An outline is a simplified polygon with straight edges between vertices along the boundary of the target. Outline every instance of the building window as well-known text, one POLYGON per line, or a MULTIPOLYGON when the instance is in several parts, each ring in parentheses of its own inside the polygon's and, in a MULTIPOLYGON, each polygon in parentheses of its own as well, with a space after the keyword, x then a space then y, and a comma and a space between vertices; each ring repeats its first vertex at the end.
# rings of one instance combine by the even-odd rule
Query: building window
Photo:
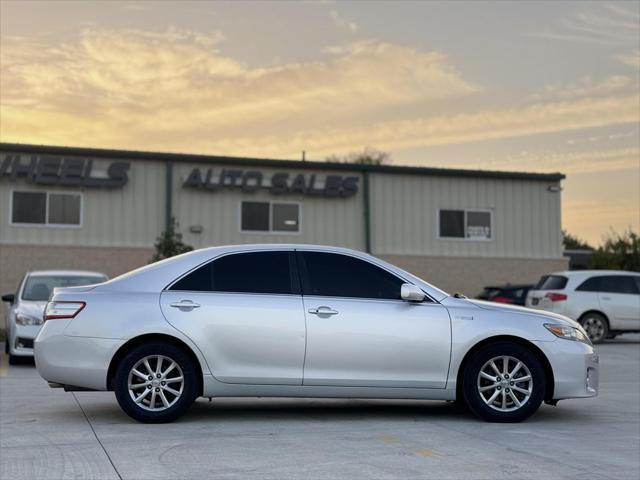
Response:
POLYGON ((270 206, 268 202, 242 202, 241 223, 241 231, 263 231, 268 232, 270 225, 269 216, 270 218, 270 206))
POLYGON ((439 234, 440 238, 445 238, 475 240, 490 240, 492 237, 491 212, 483 210, 439 210, 439 234))
POLYGON ((37 192, 28 192, 14 191, 12 194, 12 200, 11 223, 21 225, 66 226, 79 226, 81 223, 81 195, 77 193, 37 192))
POLYGON ((243 201, 241 204, 241 232, 247 232, 298 233, 300 230, 300 205, 295 203, 255 202, 243 201))

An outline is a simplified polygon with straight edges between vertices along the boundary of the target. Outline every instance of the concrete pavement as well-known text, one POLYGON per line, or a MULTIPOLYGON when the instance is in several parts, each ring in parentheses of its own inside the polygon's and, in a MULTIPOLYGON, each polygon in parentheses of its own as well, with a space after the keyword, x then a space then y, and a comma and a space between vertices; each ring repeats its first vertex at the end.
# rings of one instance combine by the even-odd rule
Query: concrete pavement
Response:
POLYGON ((0 365, 0 479, 185 479, 216 478, 331 479, 390 478, 485 479, 503 477, 518 479, 621 479, 640 478, 640 335, 627 335, 599 347, 601 358, 601 395, 596 399, 561 401, 558 407, 543 406, 530 420, 520 424, 486 424, 446 403, 417 401, 250 399, 199 400, 189 414, 176 423, 165 425, 142 425, 134 422, 121 412, 112 393, 67 393, 49 388, 31 365, 6 367, 6 356, 0 365))

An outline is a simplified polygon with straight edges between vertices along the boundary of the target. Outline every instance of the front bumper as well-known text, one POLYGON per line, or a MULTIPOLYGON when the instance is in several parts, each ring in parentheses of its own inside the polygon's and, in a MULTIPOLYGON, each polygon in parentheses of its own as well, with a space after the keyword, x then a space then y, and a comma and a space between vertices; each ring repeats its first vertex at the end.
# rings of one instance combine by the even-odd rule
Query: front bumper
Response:
POLYGON ((64 335, 64 331, 72 320, 51 320, 46 322, 35 340, 34 349, 35 364, 39 374, 48 382, 95 390, 107 390, 107 382, 106 382, 109 364, 116 350, 123 344, 125 340, 70 336, 64 335))
POLYGON ((555 380, 553 398, 555 400, 594 397, 598 394, 599 382, 599 357, 592 346, 580 342, 562 339, 549 342, 545 341, 534 342, 545 354, 551 365, 555 380))
POLYGON ((31 357, 34 355, 33 350, 34 341, 42 325, 20 325, 15 323, 12 328, 8 339, 9 347, 9 353, 14 356, 31 357))

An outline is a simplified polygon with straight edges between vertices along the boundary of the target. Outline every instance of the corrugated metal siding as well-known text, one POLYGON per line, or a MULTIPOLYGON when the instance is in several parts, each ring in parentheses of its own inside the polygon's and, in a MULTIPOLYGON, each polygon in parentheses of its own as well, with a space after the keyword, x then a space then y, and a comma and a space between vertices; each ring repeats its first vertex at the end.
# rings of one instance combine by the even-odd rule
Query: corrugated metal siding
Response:
MULTIPOLYGON (((550 258, 561 258, 560 193, 549 192, 547 187, 555 181, 370 173, 372 246, 374 254, 550 258), (438 208, 471 208, 490 209, 493 213, 493 239, 489 241, 474 241, 438 239, 438 208)), ((183 181, 193 168, 208 169, 208 165, 175 162, 173 179, 173 214, 179 222, 185 242, 197 248, 212 245, 272 242, 312 243, 343 246, 363 250, 365 246, 362 182, 361 174, 344 172, 340 174, 360 176, 358 194, 348 198, 330 198, 295 195, 273 195, 264 190, 251 194, 228 190, 213 192, 183 188, 183 181), (297 234, 257 234, 240 232, 240 204, 242 200, 297 202, 301 203, 301 232, 297 234), (203 231, 199 234, 190 233, 189 226, 202 225, 203 231)), ((78 189, 37 187, 22 180, 11 184, 7 179, 0 179, 0 243, 66 245, 150 247, 165 226, 165 162, 134 159, 131 163, 128 183, 122 189, 79 189, 83 194, 83 224, 81 228, 9 226, 10 193, 14 189, 31 190, 74 191, 78 189)), ((274 168, 256 167, 268 178, 275 172, 298 173, 292 168, 274 168)), ((118 158, 94 161, 96 170, 118 158)), ((322 179, 328 172, 305 170, 305 174, 315 173, 322 179)), ((218 172, 222 166, 210 165, 218 172)))
MULTIPOLYGON (((150 246, 164 227, 164 185, 165 171, 163 163, 149 162, 131 162, 129 173, 129 182, 121 189, 41 187, 31 184, 22 179, 11 183, 4 179, 0 181, 0 243, 105 246, 150 246), (76 192, 82 192, 83 219, 81 227, 10 226, 10 197, 13 190, 76 192)), ((94 160, 94 170, 105 168, 111 161, 94 160)))
POLYGON ((524 180, 478 179, 426 176, 388 175, 372 174, 371 179, 372 229, 372 251, 376 254, 519 257, 562 258, 560 212, 560 193, 549 192, 547 187, 558 183, 524 180), (438 209, 486 209, 492 212, 493 239, 488 241, 478 241, 438 238, 438 209))
MULTIPOLYGON (((258 243, 310 243, 341 246, 360 250, 364 249, 364 223, 362 197, 362 179, 359 180, 359 190, 356 195, 346 198, 331 198, 296 195, 274 195, 264 190, 253 193, 243 193, 238 190, 227 190, 215 192, 185 188, 181 185, 194 167, 199 167, 203 172, 208 168, 195 164, 175 164, 174 168, 173 189, 173 214, 179 221, 185 242, 197 248, 216 245, 258 243), (242 200, 251 201, 292 202, 301 204, 301 232, 297 234, 261 234, 240 232, 240 205, 242 200), (204 228, 201 234, 190 233, 189 228, 194 225, 200 225, 204 228)), ((259 168, 266 178, 270 178, 274 172, 298 173, 289 169, 273 169, 259 168)), ((304 171, 305 175, 316 173, 319 179, 325 178, 326 172, 304 171)), ((214 172, 219 173, 221 166, 212 166, 214 172)))

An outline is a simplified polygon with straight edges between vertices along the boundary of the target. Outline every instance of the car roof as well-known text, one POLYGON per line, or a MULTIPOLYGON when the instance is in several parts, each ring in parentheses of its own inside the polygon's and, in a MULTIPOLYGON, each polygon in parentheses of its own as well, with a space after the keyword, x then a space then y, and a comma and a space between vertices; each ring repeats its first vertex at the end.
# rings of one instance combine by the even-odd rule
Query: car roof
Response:
POLYGON ((346 248, 322 245, 277 243, 275 244, 250 244, 219 246, 198 249, 143 266, 103 283, 99 288, 105 291, 123 288, 129 290, 154 292, 163 290, 173 281, 187 272, 217 257, 230 253, 269 251, 309 250, 318 252, 339 253, 360 258, 392 271, 397 275, 419 285, 433 298, 438 302, 449 295, 437 287, 401 268, 364 252, 346 248))
POLYGON ((106 277, 105 273, 93 271, 77 270, 56 270, 52 269, 50 270, 36 270, 28 272, 26 276, 49 276, 53 275, 58 276, 101 276, 106 277))
POLYGON ((640 276, 639 272, 628 271, 618 270, 575 270, 571 271, 565 271, 555 272, 548 275, 557 275, 569 277, 577 277, 599 275, 635 275, 640 276))

